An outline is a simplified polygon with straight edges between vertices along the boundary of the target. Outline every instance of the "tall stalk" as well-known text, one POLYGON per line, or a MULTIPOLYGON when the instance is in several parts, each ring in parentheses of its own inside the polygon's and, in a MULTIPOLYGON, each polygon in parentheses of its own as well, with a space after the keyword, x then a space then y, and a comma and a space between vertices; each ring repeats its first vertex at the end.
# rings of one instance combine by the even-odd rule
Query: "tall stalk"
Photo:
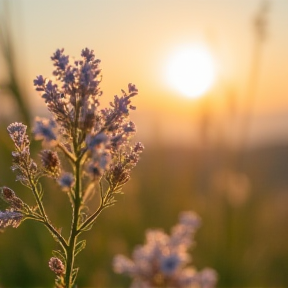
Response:
POLYGON ((75 184, 75 203, 73 211, 73 216, 71 229, 70 236, 68 242, 68 246, 66 252, 67 253, 66 270, 65 280, 67 288, 71 288, 72 286, 72 273, 73 275, 75 248, 77 239, 78 231, 78 227, 79 217, 81 202, 81 198, 80 194, 81 190, 81 173, 80 162, 78 159, 75 163, 75 179, 76 177, 75 184))

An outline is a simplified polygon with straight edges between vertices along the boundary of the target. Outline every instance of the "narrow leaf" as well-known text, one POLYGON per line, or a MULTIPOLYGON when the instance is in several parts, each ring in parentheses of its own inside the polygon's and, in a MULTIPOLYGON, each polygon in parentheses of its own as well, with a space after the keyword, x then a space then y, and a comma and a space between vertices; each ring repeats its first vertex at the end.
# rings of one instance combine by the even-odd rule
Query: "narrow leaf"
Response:
POLYGON ((52 253, 53 256, 60 259, 64 265, 65 267, 66 265, 66 256, 62 251, 58 250, 53 250, 52 253))
POLYGON ((79 271, 79 267, 75 268, 74 268, 72 272, 72 285, 73 285, 77 277, 78 271, 79 271))
POLYGON ((74 254, 75 256, 85 248, 86 244, 86 240, 81 240, 83 241, 79 241, 76 245, 75 248, 75 252, 74 254))

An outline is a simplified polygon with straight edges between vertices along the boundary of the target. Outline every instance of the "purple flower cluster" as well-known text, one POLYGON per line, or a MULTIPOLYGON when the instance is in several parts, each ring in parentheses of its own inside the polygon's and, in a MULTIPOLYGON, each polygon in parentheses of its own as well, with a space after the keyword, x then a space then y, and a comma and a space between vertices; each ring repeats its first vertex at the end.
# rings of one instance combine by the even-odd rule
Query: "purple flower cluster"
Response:
POLYGON ((14 123, 10 124, 7 128, 9 135, 13 141, 15 146, 15 151, 12 152, 13 164, 11 168, 17 173, 17 180, 24 184, 24 185, 29 186, 30 184, 29 177, 33 176, 33 177, 37 175, 38 171, 37 169, 37 165, 30 156, 30 142, 26 133, 27 126, 21 123, 14 123))
POLYGON ((188 250, 193 243, 194 235, 200 224, 200 219, 194 212, 183 212, 180 216, 179 223, 172 228, 171 235, 168 235, 161 230, 148 230, 146 233, 146 244, 136 247, 133 253, 131 260, 122 255, 117 255, 114 259, 113 266, 116 273, 126 274, 133 278, 132 287, 141 287, 145 288, 160 287, 191 288, 189 287, 206 288, 211 288, 215 286, 217 278, 215 271, 211 269, 207 268, 201 271, 197 271, 194 267, 186 267, 191 260, 188 250))
POLYGON ((52 75, 56 76, 58 84, 54 83, 40 75, 33 81, 37 91, 40 91, 53 118, 49 120, 37 117, 35 122, 35 126, 33 131, 37 140, 43 140, 45 145, 56 146, 62 143, 62 148, 70 141, 74 145, 70 145, 69 151, 78 156, 86 154, 86 163, 85 168, 86 174, 95 180, 100 179, 103 175, 111 182, 119 186, 115 181, 120 181, 122 185, 128 181, 130 172, 139 160, 139 156, 143 149, 143 145, 138 144, 133 148, 130 147, 129 141, 136 131, 135 125, 129 118, 129 111, 136 109, 131 103, 131 98, 138 94, 137 88, 131 82, 128 86, 128 92, 121 90, 122 96, 116 95, 111 103, 109 108, 100 109, 99 97, 103 94, 99 87, 101 81, 100 68, 99 69, 100 60, 95 58, 94 51, 84 48, 81 54, 82 58, 71 63, 68 56, 64 55, 64 49, 57 50, 51 58, 55 68, 52 75), (141 145, 141 149, 137 146, 141 145))

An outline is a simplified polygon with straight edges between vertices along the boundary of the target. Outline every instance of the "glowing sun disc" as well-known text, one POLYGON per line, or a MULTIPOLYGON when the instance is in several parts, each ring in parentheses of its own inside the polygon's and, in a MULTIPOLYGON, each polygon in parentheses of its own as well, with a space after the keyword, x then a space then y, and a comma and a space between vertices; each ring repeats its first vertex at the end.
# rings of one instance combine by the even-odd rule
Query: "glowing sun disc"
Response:
POLYGON ((170 60, 167 69, 167 77, 169 82, 172 87, 180 92, 184 95, 190 98, 196 98, 204 94, 212 85, 215 79, 215 67, 212 55, 205 47, 199 46, 193 46, 189 47, 183 48, 175 52, 174 56, 170 60))

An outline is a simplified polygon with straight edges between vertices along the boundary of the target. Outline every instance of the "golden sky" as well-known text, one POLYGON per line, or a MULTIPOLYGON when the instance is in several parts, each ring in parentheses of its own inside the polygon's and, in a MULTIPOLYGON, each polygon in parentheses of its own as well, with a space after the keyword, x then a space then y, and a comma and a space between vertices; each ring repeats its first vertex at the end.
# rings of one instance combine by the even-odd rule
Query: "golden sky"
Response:
MULTIPOLYGON (((130 82, 135 83, 140 92, 140 97, 135 101, 138 107, 134 117, 138 127, 144 138, 172 144, 186 143, 195 143, 202 124, 208 122, 208 133, 215 142, 219 138, 237 139, 236 131, 246 107, 247 89, 255 45, 255 34, 253 30, 253 20, 260 8, 261 0, 68 0, 52 0, 46 1, 32 0, 10 1, 10 13, 16 44, 16 52, 20 61, 20 71, 32 100, 31 104, 34 108, 43 105, 36 92, 33 91, 32 82, 36 75, 50 76, 52 69, 50 57, 56 48, 64 48, 67 53, 78 58, 82 48, 87 47, 95 51, 97 57, 102 60, 104 97, 109 100, 130 82), (170 87, 164 76, 167 64, 177 49, 195 43, 200 43, 208 47, 217 64, 216 82, 206 94, 197 100, 188 99, 170 87)), ((288 120, 288 0, 269 0, 270 8, 267 14, 267 38, 260 47, 260 60, 251 127, 251 140, 260 142, 273 139, 287 142, 288 120)))

